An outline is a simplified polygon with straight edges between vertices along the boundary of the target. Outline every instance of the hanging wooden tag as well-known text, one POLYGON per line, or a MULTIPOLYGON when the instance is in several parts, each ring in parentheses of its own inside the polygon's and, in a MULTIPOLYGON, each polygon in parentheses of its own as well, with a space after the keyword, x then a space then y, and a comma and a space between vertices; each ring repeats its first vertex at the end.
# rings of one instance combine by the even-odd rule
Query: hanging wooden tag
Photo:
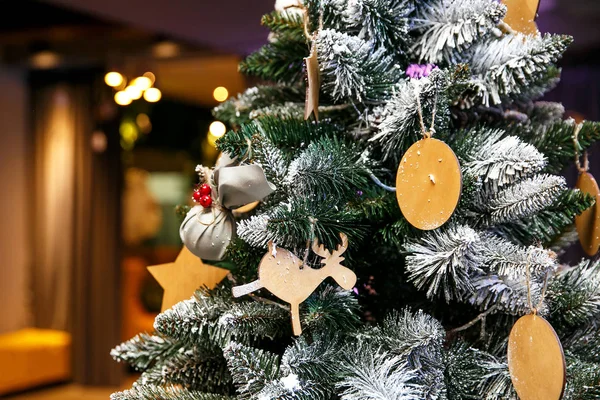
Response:
POLYGON ((317 54, 316 41, 313 40, 309 57, 304 58, 307 74, 307 81, 305 105, 305 112, 304 117, 306 121, 314 111, 315 119, 318 122, 318 110, 320 86, 320 75, 317 54))
POLYGON ((557 400, 561 399, 566 383, 566 370, 564 354, 560 341, 551 325, 543 318, 534 314, 530 314, 522 317, 516 322, 510 333, 508 345, 508 366, 512 382, 518 395, 521 400, 557 400))
POLYGON ((290 251, 278 248, 271 242, 269 242, 269 249, 261 261, 258 273, 259 279, 253 282, 233 288, 233 296, 238 297, 248 294, 260 289, 265 288, 282 300, 290 304, 293 333, 297 336, 301 334, 302 330, 300 321, 299 304, 306 300, 325 278, 332 277, 344 290, 351 290, 356 283, 357 278, 353 271, 341 265, 344 258, 340 256, 346 251, 348 243, 347 236, 341 233, 342 244, 332 252, 326 249, 315 240, 312 246, 313 251, 322 258, 323 267, 319 269, 314 269, 304 263, 290 251))
POLYGON ((458 203, 462 188, 462 176, 458 159, 450 147, 442 141, 432 138, 424 138, 413 144, 403 156, 398 169, 396 181, 396 196, 402 213, 410 224, 421 230, 431 230, 440 227, 451 217, 458 203))
POLYGON ((538 28, 535 21, 539 7, 540 0, 502 0, 502 2, 507 8, 507 12, 503 20, 507 24, 514 30, 526 34, 538 35, 538 28))
POLYGON ((598 211, 598 201, 600 201, 600 189, 594 177, 589 173, 584 171, 580 173, 576 186, 581 192, 589 194, 595 197, 596 203, 581 214, 575 217, 575 223, 580 243, 586 254, 590 256, 594 256, 600 247, 600 214, 598 211))

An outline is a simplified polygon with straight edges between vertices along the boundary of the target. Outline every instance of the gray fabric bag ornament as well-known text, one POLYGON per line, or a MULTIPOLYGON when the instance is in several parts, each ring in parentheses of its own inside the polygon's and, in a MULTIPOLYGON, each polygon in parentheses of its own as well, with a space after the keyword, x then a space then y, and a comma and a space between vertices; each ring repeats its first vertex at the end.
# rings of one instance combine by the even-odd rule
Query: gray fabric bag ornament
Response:
POLYGON ((194 206, 187 214, 180 228, 180 237, 186 247, 195 255, 204 260, 218 261, 223 259, 227 247, 236 232, 236 225, 231 209, 260 200, 272 193, 275 189, 274 185, 268 182, 262 168, 258 165, 231 166, 234 160, 224 155, 219 160, 213 172, 211 185, 214 201, 211 207, 206 208, 200 205, 194 206))

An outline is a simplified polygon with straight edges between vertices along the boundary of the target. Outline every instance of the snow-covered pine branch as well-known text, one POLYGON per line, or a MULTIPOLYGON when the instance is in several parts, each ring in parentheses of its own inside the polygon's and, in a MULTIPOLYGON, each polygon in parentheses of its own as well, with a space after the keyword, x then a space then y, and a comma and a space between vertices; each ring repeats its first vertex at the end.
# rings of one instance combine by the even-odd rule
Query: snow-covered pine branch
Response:
POLYGON ((427 232, 423 237, 416 241, 407 242, 405 250, 409 253, 406 258, 406 268, 410 280, 414 282, 415 286, 420 289, 427 289, 427 297, 432 298, 442 293, 447 301, 460 298, 473 291, 472 280, 474 274, 481 272, 480 266, 484 260, 480 258, 481 250, 480 235, 469 226, 452 226, 445 228, 427 232))
POLYGON ((499 130, 490 130, 480 141, 480 146, 474 147, 466 157, 467 161, 463 165, 463 171, 466 175, 481 178, 486 186, 496 190, 521 178, 540 171, 546 166, 546 158, 533 145, 523 142, 515 136, 509 136, 503 137, 505 131, 499 130))
POLYGON ((542 276, 547 273, 551 274, 557 269, 557 261, 555 255, 546 249, 534 246, 525 247, 519 246, 499 237, 489 234, 485 234, 481 241, 482 257, 487 270, 494 273, 514 279, 525 276, 528 268, 531 276, 542 276))
POLYGON ((483 104, 499 104, 503 97, 518 95, 527 92, 537 85, 544 84, 540 80, 544 78, 547 71, 558 59, 564 52, 573 39, 569 36, 548 34, 541 36, 528 36, 520 34, 505 35, 500 38, 491 38, 473 46, 470 64, 476 79, 480 79, 485 87, 483 95, 483 104))
POLYGON ((493 193, 488 193, 482 192, 480 197, 477 201, 476 207, 481 214, 481 223, 485 226, 500 224, 516 220, 530 216, 550 206, 566 188, 566 183, 564 177, 542 174, 520 181, 497 192, 493 193))
POLYGON ((421 15, 412 29, 420 34, 411 49, 421 62, 438 63, 443 60, 449 63, 457 63, 460 59, 463 52, 475 42, 488 35, 495 28, 506 12, 506 7, 498 2, 487 0, 443 0, 421 8, 421 15))
POLYGON ((350 355, 348 362, 344 364, 343 378, 337 385, 341 393, 341 400, 370 400, 375 398, 382 399, 411 400, 417 400, 422 398, 422 388, 413 382, 417 372, 409 369, 400 356, 387 356, 374 353, 374 349, 368 348, 364 349, 360 348, 350 355))
POLYGON ((348 0, 346 7, 343 13, 343 19, 350 29, 354 29, 358 31, 358 37, 364 40, 373 42, 376 47, 385 47, 389 50, 393 49, 399 54, 408 38, 409 24, 408 16, 412 9, 408 1, 402 0, 348 0))

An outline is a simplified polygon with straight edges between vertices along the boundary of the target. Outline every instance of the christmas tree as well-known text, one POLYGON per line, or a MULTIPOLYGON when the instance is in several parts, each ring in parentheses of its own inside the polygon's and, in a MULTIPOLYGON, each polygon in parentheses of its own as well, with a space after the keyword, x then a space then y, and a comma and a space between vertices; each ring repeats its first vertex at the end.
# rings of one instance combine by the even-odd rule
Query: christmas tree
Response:
MULTIPOLYGON (((560 261, 565 248, 577 241, 574 218, 595 208, 595 196, 568 187, 560 173, 600 137, 600 124, 565 119, 562 104, 538 101, 560 78, 557 62, 572 40, 567 36, 519 30, 507 17, 515 3, 492 0, 306 0, 263 16, 262 23, 271 30, 268 43, 240 64, 241 71, 269 82, 252 88, 214 109, 214 116, 232 128, 217 144, 226 159, 217 178, 214 170, 197 169, 209 186, 198 189, 199 212, 212 218, 199 229, 217 249, 206 261, 230 270, 229 277, 214 289, 201 288, 155 318, 155 332, 141 334, 115 348, 111 356, 143 373, 131 389, 113 394, 112 399, 517 399, 507 360, 508 337, 516 320, 532 311, 550 322, 562 342, 566 364, 565 399, 599 399, 600 387, 600 264, 586 259, 571 267, 560 261), (460 175, 451 180, 453 187, 409 208, 404 201, 421 188, 407 183, 420 166, 404 156, 429 137, 449 146, 460 164, 460 175), (329 277, 301 304, 293 332, 289 313, 294 311, 271 286, 285 287, 289 293, 307 282, 276 280, 266 285, 266 260, 277 260, 277 253, 289 258, 303 271, 336 266, 320 275, 329 277), (228 168, 250 167, 249 173, 266 181, 257 206, 235 214, 229 212, 223 172, 228 168), (358 278, 352 290, 343 290, 345 278, 352 279, 351 270, 358 278), (447 216, 428 215, 439 209, 447 216)), ((448 172, 454 160, 440 157, 438 161, 451 163, 445 170, 423 162, 420 169, 448 172)), ((433 188, 444 183, 436 174, 428 174, 433 188)), ((596 233, 585 239, 597 252, 596 233)), ((533 16, 517 19, 534 27, 533 16)))

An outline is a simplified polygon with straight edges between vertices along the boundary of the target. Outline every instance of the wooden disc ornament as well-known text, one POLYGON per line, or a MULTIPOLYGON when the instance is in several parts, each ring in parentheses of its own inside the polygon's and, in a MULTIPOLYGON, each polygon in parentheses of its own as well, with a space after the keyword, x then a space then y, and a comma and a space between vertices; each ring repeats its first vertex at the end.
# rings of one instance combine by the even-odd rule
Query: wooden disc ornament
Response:
POLYGON ((590 256, 594 256, 600 247, 600 214, 597 205, 600 200, 600 189, 594 177, 588 172, 582 171, 579 176, 576 186, 581 192, 589 194, 596 199, 596 203, 581 214, 575 217, 575 223, 580 243, 585 253, 590 256))
POLYGON ((581 192, 589 194, 596 199, 596 203, 581 214, 575 217, 575 223, 580 243, 585 253, 590 256, 594 256, 600 247, 600 214, 598 211, 597 205, 600 200, 600 190, 597 183, 594 178, 590 173, 584 171, 580 173, 576 186, 581 192))
POLYGON ((583 212, 579 215, 575 217, 575 223, 580 243, 585 253, 590 256, 595 256, 600 247, 600 213, 598 210, 598 203, 600 200, 600 189, 595 179, 589 172, 589 160, 586 152, 584 152, 583 161, 583 166, 580 162, 580 146, 578 140, 578 135, 583 125, 584 124, 580 123, 575 126, 573 138, 575 153, 575 162, 579 175, 576 186, 581 192, 591 195, 595 200, 595 204, 583 212))
POLYGON ((550 324, 543 318, 535 314, 530 314, 522 317, 516 322, 510 333, 508 344, 508 367, 513 385, 518 395, 521 400, 557 400, 561 399, 566 383, 566 370, 564 354, 559 338, 550 324))
POLYGON ((282 300, 290 304, 293 330, 294 335, 300 335, 302 331, 299 310, 299 304, 306 300, 325 278, 332 277, 344 290, 351 290, 356 283, 357 278, 353 271, 341 265, 344 258, 340 256, 347 249, 348 241, 346 235, 341 234, 342 244, 334 251, 327 250, 315 240, 312 246, 313 251, 322 258, 323 267, 319 269, 313 269, 287 249, 277 248, 273 242, 269 242, 269 249, 260 262, 258 273, 259 279, 253 282, 233 288, 233 296, 238 297, 249 294, 264 287, 282 300))
POLYGON ((421 230, 431 230, 440 227, 451 217, 458 203, 462 188, 462 178, 459 161, 453 151, 446 143, 430 137, 426 137, 413 144, 403 156, 398 169, 396 181, 396 195, 402 213, 410 224, 421 230))

